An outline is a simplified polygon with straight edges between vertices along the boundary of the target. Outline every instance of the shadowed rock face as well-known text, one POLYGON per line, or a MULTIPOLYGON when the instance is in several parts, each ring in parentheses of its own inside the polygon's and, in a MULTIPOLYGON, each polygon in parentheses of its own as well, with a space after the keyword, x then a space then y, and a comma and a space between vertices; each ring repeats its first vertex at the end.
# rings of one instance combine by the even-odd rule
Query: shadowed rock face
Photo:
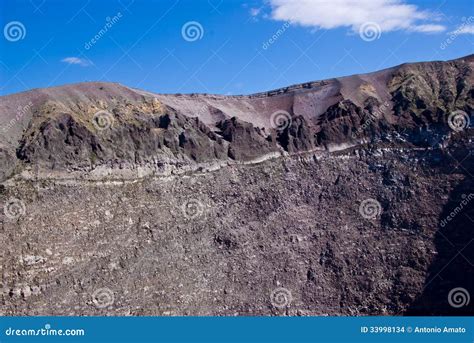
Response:
POLYGON ((108 163, 132 163, 139 164, 153 163, 154 159, 171 156, 177 160, 186 159, 195 162, 203 162, 226 157, 227 148, 222 137, 219 137, 197 118, 190 118, 170 111, 170 113, 154 116, 137 117, 136 121, 130 123, 126 122, 114 124, 115 126, 104 132, 91 129, 82 123, 77 121, 69 114, 62 113, 57 116, 42 123, 39 128, 21 140, 17 155, 19 159, 32 163, 42 163, 48 168, 54 169, 81 168, 90 168, 97 164, 108 163))
POLYGON ((438 254, 436 258, 429 268, 427 277, 421 293, 407 311, 407 315, 421 315, 425 313, 430 313, 436 315, 472 315, 474 311, 474 305, 472 301, 468 302, 466 296, 472 297, 472 290, 474 290, 474 280, 470 276, 474 271, 474 248, 474 239, 472 231, 474 216, 474 196, 472 192, 474 188, 473 167, 473 159, 470 159, 470 165, 466 165, 466 178, 450 193, 450 198, 443 209, 439 219, 439 228, 434 238, 438 254), (451 292, 452 296, 445 296, 451 292))
POLYGON ((470 201, 458 211, 447 227, 443 221, 464 198, 471 199, 473 167, 472 116, 474 109, 474 57, 470 56, 453 61, 408 64, 369 74, 308 83, 250 96, 160 95, 107 83, 87 83, 25 92, 0 98, 0 180, 0 198, 5 210, 0 214, 1 272, 0 314, 223 315, 295 315, 472 314, 472 305, 452 307, 448 297, 452 289, 461 288, 474 297, 471 278, 474 263, 469 244, 474 239, 470 201), (111 303, 103 304, 99 292, 105 292, 111 303))
POLYGON ((228 153, 228 157, 235 160, 245 161, 257 158, 271 152, 278 151, 277 147, 275 146, 264 136, 259 128, 255 128, 252 124, 244 122, 234 117, 231 119, 225 120, 219 123, 218 122, 218 127, 221 131, 222 137, 230 143, 228 153))

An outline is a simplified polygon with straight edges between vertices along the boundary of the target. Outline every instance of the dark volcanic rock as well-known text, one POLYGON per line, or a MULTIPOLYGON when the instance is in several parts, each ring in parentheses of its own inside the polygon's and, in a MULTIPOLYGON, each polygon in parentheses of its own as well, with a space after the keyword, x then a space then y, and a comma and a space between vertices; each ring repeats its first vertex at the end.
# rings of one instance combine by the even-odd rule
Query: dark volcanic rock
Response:
POLYGON ((61 113, 54 118, 49 118, 40 124, 38 130, 30 131, 20 143, 17 153, 18 158, 28 163, 36 163, 39 165, 44 165, 48 168, 53 168, 73 164, 82 167, 90 165, 92 156, 97 156, 102 154, 102 150, 98 138, 84 126, 77 122, 71 114, 61 113))
POLYGON ((244 122, 235 117, 222 121, 217 124, 217 127, 221 130, 221 134, 224 139, 230 143, 228 153, 229 157, 235 160, 247 161, 274 151, 278 151, 276 147, 272 145, 270 141, 265 138, 259 128, 255 128, 251 123, 244 122))
POLYGON ((315 132, 314 128, 311 128, 303 116, 297 116, 292 118, 290 125, 289 125, 280 132, 279 131, 277 140, 284 149, 290 153, 305 151, 309 151, 315 148, 315 132))
POLYGON ((60 114, 53 118, 49 118, 40 124, 38 130, 30 130, 31 134, 26 134, 20 143, 17 156, 22 160, 31 164, 36 163, 53 169, 84 168, 99 164, 114 164, 127 163, 146 164, 167 156, 171 156, 181 159, 188 158, 196 162, 203 162, 225 158, 227 148, 224 140, 215 134, 197 118, 189 118, 171 111, 156 118, 150 117, 143 117, 131 122, 120 122, 120 118, 116 119, 119 123, 114 123, 114 127, 103 132, 92 126, 78 122, 69 114, 60 114))

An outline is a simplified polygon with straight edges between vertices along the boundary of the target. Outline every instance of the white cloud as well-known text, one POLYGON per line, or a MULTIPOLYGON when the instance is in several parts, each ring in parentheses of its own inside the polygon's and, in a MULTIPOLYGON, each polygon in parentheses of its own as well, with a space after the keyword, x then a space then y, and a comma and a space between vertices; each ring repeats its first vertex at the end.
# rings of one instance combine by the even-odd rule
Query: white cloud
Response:
POLYGON ((446 27, 442 25, 434 24, 422 24, 420 25, 414 26, 411 30, 416 32, 427 33, 435 33, 442 32, 446 30, 446 27))
POLYGON ((67 57, 61 60, 61 62, 62 62, 75 65, 79 65, 85 67, 92 65, 92 62, 88 60, 79 58, 80 57, 67 57))
POLYGON ((419 10, 417 6, 406 3, 404 0, 269 0, 272 7, 271 18, 275 20, 286 21, 303 26, 319 29, 333 29, 343 27, 349 28, 354 32, 358 32, 363 23, 374 22, 378 24, 383 32, 402 30, 426 33, 434 33, 443 31, 447 28, 441 25, 432 23, 438 19, 434 14, 427 11, 419 10))
POLYGON ((457 29, 450 33, 453 34, 458 34, 456 35, 465 34, 474 34, 474 25, 470 24, 470 25, 463 24, 465 25, 460 25, 457 29))

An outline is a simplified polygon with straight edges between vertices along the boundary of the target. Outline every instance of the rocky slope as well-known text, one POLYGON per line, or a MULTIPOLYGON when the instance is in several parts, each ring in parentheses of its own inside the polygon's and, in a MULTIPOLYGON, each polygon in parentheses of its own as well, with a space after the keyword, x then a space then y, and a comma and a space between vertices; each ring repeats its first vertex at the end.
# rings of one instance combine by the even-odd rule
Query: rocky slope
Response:
POLYGON ((0 214, 1 266, 0 314, 221 315, 252 315, 473 314, 472 301, 456 307, 460 295, 473 295, 474 235, 472 228, 474 217, 472 117, 474 109, 474 56, 451 61, 407 64, 374 73, 308 83, 250 96, 160 95, 108 83, 87 83, 29 91, 0 98, 0 188, 0 198, 5 210, 0 214))

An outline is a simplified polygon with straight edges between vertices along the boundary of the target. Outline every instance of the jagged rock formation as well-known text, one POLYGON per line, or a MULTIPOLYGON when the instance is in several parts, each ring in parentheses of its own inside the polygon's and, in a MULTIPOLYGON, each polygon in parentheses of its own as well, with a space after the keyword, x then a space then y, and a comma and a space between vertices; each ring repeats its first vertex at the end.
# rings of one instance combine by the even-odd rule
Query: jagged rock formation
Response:
POLYGON ((314 82, 250 96, 179 95, 156 95, 117 84, 89 83, 29 91, 0 98, 0 169, 1 231, 1 314, 90 314, 135 315, 204 314, 208 315, 259 314, 321 315, 326 314, 472 314, 472 303, 460 307, 450 306, 448 299, 451 289, 462 288, 474 296, 472 248, 474 232, 466 228, 474 216, 471 202, 473 165, 474 56, 451 61, 407 64, 370 74, 314 82), (466 200, 447 230, 441 222, 466 200), (455 274, 463 268, 465 277, 455 274))

